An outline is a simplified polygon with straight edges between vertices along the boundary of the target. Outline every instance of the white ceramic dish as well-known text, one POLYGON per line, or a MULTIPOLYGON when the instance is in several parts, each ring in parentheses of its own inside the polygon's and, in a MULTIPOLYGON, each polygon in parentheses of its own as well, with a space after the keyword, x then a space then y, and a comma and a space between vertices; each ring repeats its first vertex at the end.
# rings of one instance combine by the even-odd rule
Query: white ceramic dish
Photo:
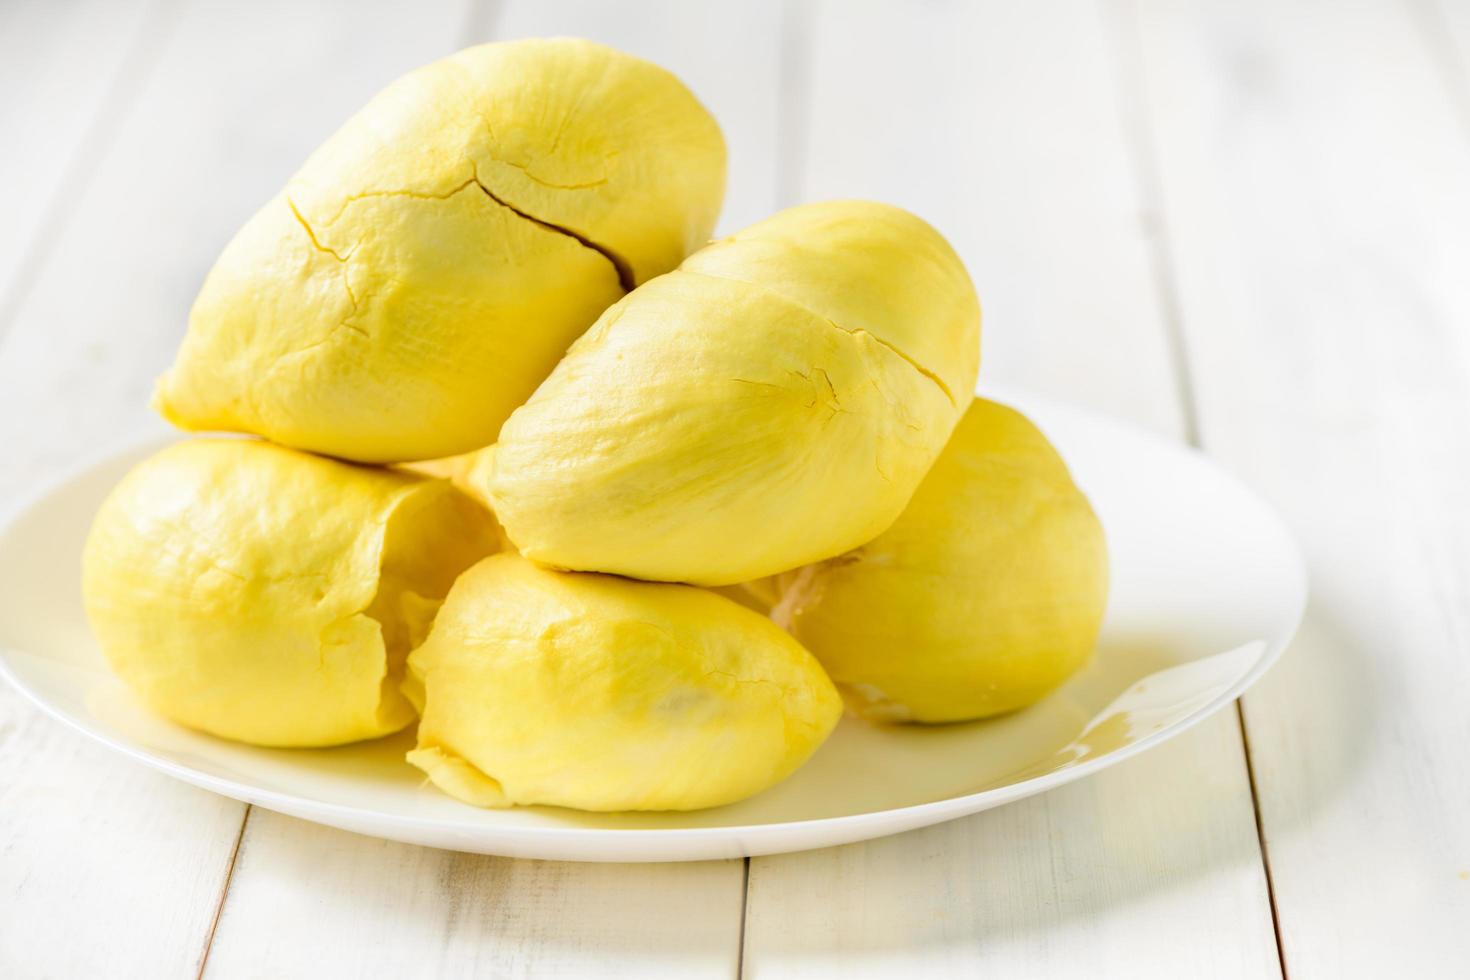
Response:
POLYGON ((270 809, 360 833, 431 846, 502 855, 601 861, 689 860, 782 852, 859 841, 957 818, 1056 787, 1102 769, 1175 735, 1228 704, 1264 672, 1291 639, 1306 601, 1305 575, 1299 553, 1280 521, 1260 499, 1199 453, 1085 412, 1013 391, 992 394, 1026 411, 1053 438, 1102 517, 1112 558, 1112 599, 1098 651, 1091 665, 1045 701, 1023 712, 993 721, 941 727, 876 728, 848 718, 803 770, 772 790, 736 805, 689 814, 586 814, 546 807, 484 812, 456 802, 432 788, 402 758, 409 735, 332 750, 269 750, 234 744, 173 726, 142 709, 106 668, 84 622, 79 593, 79 554, 93 511, 128 467, 158 446, 153 442, 96 462, 47 489, 0 528, 0 673, 46 712, 125 755, 195 785, 270 809))

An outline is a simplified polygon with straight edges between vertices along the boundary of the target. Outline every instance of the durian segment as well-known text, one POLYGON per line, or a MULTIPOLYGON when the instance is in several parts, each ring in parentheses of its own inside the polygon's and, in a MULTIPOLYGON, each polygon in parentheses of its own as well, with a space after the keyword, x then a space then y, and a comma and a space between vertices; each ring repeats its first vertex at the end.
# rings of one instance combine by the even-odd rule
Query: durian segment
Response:
POLYGON ((871 201, 848 200, 788 209, 698 251, 681 265, 685 271, 734 279, 774 291, 848 331, 869 333, 937 382, 963 406, 974 390, 980 356, 978 299, 967 272, 947 241, 919 218, 903 209, 871 201))
POLYGON ((173 367, 159 382, 154 402, 164 416, 184 429, 249 431, 283 444, 370 463, 421 460, 467 452, 493 442, 504 418, 535 389, 575 337, 633 284, 670 269, 709 236, 722 200, 726 152, 716 123, 675 77, 647 62, 587 41, 552 38, 473 47, 404 76, 374 99, 316 151, 284 189, 243 227, 211 270, 191 312, 189 330, 173 367))
POLYGON ((980 313, 963 266, 933 229, 900 210, 867 202, 835 202, 792 209, 691 257, 679 270, 645 284, 606 312, 506 424, 496 447, 480 455, 468 481, 480 487, 523 555, 556 567, 616 573, 644 579, 726 586, 836 555, 874 537, 895 520, 949 437, 974 384, 980 313))
POLYGON ((435 611, 458 573, 495 548, 495 524, 487 511, 444 481, 338 462, 252 440, 203 438, 170 446, 135 467, 107 498, 94 520, 83 555, 83 588, 87 614, 102 651, 121 678, 154 710, 184 725, 235 740, 270 746, 326 746, 385 735, 409 725, 415 712, 399 690, 406 655, 425 636, 435 611))
POLYGON ((1086 662, 1098 637, 1108 594, 1108 562, 1104 529, 1046 436, 1019 412, 994 402, 976 398, 940 457, 901 516, 886 532, 848 554, 779 576, 783 594, 771 614, 819 658, 856 712, 875 720, 945 722, 992 716, 1030 705, 1051 691, 1086 662))
POLYGON ((714 594, 690 587, 550 570, 509 554, 487 558, 461 576, 445 602, 427 642, 412 653, 405 689, 422 709, 417 748, 407 757, 447 793, 480 806, 547 804, 597 811, 694 809, 730 803, 761 791, 795 771, 825 739, 841 715, 841 699, 813 657, 767 619, 714 594))
POLYGON ((500 58, 476 58, 471 49, 454 57, 470 79, 495 129, 494 143, 480 146, 476 154, 481 180, 516 209, 579 236, 607 252, 622 269, 628 287, 674 269, 684 257, 708 242, 724 199, 727 151, 717 122, 675 76, 654 64, 588 41, 564 38, 503 44, 500 58), (497 127, 500 118, 513 124, 497 127))
POLYGON ((172 369, 160 381, 154 404, 169 421, 186 430, 250 431, 285 445, 360 461, 385 462, 447 455, 492 441, 502 420, 528 395, 574 338, 622 292, 607 260, 564 236, 524 221, 473 188, 440 200, 376 197, 347 213, 344 231, 323 231, 316 246, 284 197, 275 198, 247 224, 225 250, 194 303, 189 329, 172 369))

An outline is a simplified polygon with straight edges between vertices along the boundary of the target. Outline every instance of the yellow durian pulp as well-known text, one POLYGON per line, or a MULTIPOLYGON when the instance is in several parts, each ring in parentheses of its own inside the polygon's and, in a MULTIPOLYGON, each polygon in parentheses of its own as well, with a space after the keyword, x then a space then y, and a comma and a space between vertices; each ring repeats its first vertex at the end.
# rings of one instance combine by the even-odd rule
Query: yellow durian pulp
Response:
POLYGON ((93 632, 114 670, 153 710, 183 725, 239 741, 272 746, 326 746, 381 736, 410 725, 416 713, 399 689, 406 655, 425 636, 436 609, 458 573, 494 549, 497 529, 489 512, 443 480, 343 463, 247 439, 200 439, 170 446, 136 466, 107 498, 94 520, 83 555, 83 597, 93 632))
POLYGON ((1103 528, 1046 436, 1018 411, 984 399, 975 399, 946 447, 901 516, 887 531, 850 553, 779 576, 780 594, 772 616, 817 656, 857 713, 877 720, 943 722, 985 717, 1028 706, 1059 685, 1088 659, 1098 635, 1108 596, 1108 561, 1103 528))
POLYGON ((475 805, 549 804, 596 811, 693 809, 730 803, 758 792, 789 775, 823 742, 841 715, 841 699, 813 657, 767 619, 714 594, 691 587, 550 570, 515 556, 496 554, 464 573, 449 593, 427 641, 411 654, 405 688, 422 709, 417 748, 407 757, 445 791, 475 805))
POLYGON ((502 423, 550 371, 570 343, 631 286, 670 270, 708 239, 723 197, 726 153, 717 124, 675 77, 652 64, 591 42, 563 37, 476 46, 415 71, 389 86, 331 137, 229 243, 203 284, 174 366, 159 382, 154 402, 165 417, 184 429, 246 431, 285 445, 371 463, 421 460, 467 452, 493 442, 502 423))
POLYGON ((980 315, 976 294, 961 262, 937 231, 902 209, 860 200, 807 205, 785 211, 690 256, 679 269, 640 287, 604 313, 503 428, 497 445, 479 456, 467 480, 481 489, 523 555, 560 568, 617 573, 643 579, 727 586, 839 554, 876 536, 897 518, 968 404, 978 368, 980 315))

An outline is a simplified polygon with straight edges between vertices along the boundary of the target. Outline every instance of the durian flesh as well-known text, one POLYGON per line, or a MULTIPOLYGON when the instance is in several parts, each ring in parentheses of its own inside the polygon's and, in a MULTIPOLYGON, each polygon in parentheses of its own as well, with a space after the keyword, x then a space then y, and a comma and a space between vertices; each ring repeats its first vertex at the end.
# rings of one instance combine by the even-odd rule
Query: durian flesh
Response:
POLYGON ((632 285, 667 271, 707 239, 722 201, 726 152, 716 123, 676 78, 654 65, 591 42, 551 38, 473 47, 406 75, 381 93, 315 152, 296 175, 231 241, 204 282, 174 366, 159 382, 154 401, 166 418, 185 429, 247 431, 290 446, 361 461, 404 462, 463 453, 493 443, 502 422, 534 389, 576 337, 632 285))
POLYGON ((408 726, 415 712, 399 690, 405 656, 424 637, 435 611, 457 574, 495 547, 495 521, 481 506, 442 480, 342 463, 251 440, 203 439, 170 446, 137 466, 108 497, 95 518, 83 555, 83 596, 94 634, 115 671, 151 708, 181 724, 232 739, 269 746, 325 746, 380 736, 408 726))
POLYGON ((461 577, 444 603, 427 642, 412 653, 405 688, 422 709, 417 748, 407 758, 449 794, 476 805, 550 804, 595 811, 692 809, 727 804, 758 792, 790 774, 822 743, 840 717, 842 701, 814 658, 770 621, 721 597, 696 588, 550 570, 509 554, 485 559, 461 577))
POLYGON ((1108 560, 1102 526, 1046 437, 1018 411, 977 398, 902 515, 885 533, 847 554, 779 576, 780 596, 772 615, 817 656, 857 713, 877 720, 943 722, 985 717, 1028 706, 1056 687, 1086 661, 1098 635, 1108 595, 1108 560))
POLYGON ((878 535, 896 518, 943 446, 970 397, 978 367, 980 311, 973 287, 958 257, 932 227, 899 208, 846 200, 793 208, 692 255, 678 270, 647 283, 605 312, 504 427, 497 445, 481 456, 469 480, 480 487, 523 555, 557 567, 708 585, 735 584, 838 554, 878 535))

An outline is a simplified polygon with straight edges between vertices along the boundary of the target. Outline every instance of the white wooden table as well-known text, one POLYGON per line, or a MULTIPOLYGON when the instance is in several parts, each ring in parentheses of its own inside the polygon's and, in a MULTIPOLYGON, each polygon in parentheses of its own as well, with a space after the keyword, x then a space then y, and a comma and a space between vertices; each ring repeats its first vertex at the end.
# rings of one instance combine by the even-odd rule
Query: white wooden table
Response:
POLYGON ((732 152, 725 230, 806 198, 871 195, 918 210, 956 242, 987 308, 983 378, 1019 383, 1203 445, 1282 508, 1308 551, 1315 597, 1299 642, 1243 704, 1160 749, 1066 789, 936 828, 834 850, 702 865, 600 866, 513 861, 426 850, 328 830, 214 796, 113 758, 0 690, 0 977, 560 976, 1464 977, 1470 974, 1470 8, 1465 0, 890 2, 601 3, 596 0, 194 4, 155 0, 0 1, 0 505, 72 462, 151 426, 146 394, 180 336, 191 297, 223 242, 334 126, 400 72, 479 39, 562 33, 592 36, 657 60, 683 76, 722 121, 732 152))

